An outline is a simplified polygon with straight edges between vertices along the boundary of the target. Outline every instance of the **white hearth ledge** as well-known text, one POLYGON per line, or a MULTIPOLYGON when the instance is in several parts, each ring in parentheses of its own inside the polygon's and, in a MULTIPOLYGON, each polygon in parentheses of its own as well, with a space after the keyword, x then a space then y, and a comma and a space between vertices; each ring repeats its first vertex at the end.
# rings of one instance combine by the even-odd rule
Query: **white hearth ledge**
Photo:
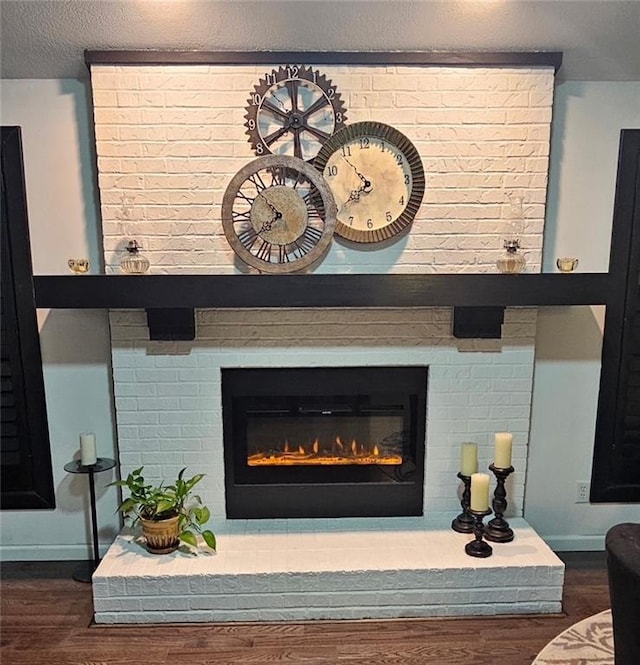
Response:
POLYGON ((214 525, 218 541, 218 553, 193 556, 179 551, 169 555, 150 555, 132 534, 124 532, 114 541, 93 577, 95 620, 98 624, 256 621, 292 621, 316 619, 344 619, 560 613, 565 565, 522 518, 511 518, 516 540, 507 544, 492 544, 495 553, 488 559, 475 559, 465 555, 464 546, 473 536, 453 532, 449 526, 453 515, 439 520, 421 518, 366 518, 295 520, 240 520, 214 525))

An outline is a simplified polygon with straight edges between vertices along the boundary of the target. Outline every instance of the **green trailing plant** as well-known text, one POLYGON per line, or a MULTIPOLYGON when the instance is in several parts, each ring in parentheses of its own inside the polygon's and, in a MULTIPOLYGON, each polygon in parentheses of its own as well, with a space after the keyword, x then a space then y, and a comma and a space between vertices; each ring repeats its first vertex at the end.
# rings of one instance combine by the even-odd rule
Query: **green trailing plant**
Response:
POLYGON ((180 471, 174 483, 170 485, 159 484, 155 486, 146 482, 142 473, 144 466, 130 472, 125 480, 113 481, 110 485, 129 489, 129 496, 122 501, 117 510, 134 525, 141 519, 156 521, 179 516, 179 539, 192 547, 198 547, 197 533, 201 534, 206 544, 212 549, 216 550, 216 539, 213 532, 202 527, 210 520, 210 510, 202 501, 201 497, 193 493, 193 489, 203 478, 205 474, 197 474, 188 479, 184 478, 186 467, 180 471))

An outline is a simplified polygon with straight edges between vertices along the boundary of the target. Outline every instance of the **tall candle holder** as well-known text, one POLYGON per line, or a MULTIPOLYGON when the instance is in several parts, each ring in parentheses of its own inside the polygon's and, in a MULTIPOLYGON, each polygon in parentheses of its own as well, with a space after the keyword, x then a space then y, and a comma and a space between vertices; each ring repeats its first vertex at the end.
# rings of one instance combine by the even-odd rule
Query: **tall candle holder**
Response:
POLYGON ((473 532, 474 524, 474 517, 469 513, 470 503, 470 495, 471 477, 463 474, 460 472, 456 475, 462 482, 464 486, 461 501, 462 512, 452 521, 451 528, 458 533, 469 533, 473 532))
POLYGON ((492 555, 493 549, 488 543, 483 540, 484 529, 483 518, 493 512, 489 509, 482 511, 476 511, 469 508, 469 512, 472 516, 474 520, 474 524, 473 531, 475 539, 466 544, 465 549, 466 554, 473 557, 480 558, 486 558, 492 555))
POLYGON ((495 542, 505 543, 513 541, 515 534, 503 516, 507 506, 505 482, 509 475, 514 472, 514 467, 502 468, 496 467, 493 463, 488 467, 493 473, 496 478, 496 486, 492 503, 493 511, 496 515, 486 526, 484 535, 486 539, 495 542))

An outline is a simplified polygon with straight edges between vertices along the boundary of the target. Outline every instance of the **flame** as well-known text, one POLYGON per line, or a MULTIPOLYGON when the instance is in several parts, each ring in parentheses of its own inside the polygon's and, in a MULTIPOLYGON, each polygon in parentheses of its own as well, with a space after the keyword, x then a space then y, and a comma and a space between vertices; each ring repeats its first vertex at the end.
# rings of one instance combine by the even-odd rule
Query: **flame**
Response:
POLYGON ((267 450, 248 455, 247 462, 249 466, 263 466, 267 465, 278 466, 303 465, 322 466, 351 465, 400 465, 404 459, 400 453, 387 450, 385 446, 378 444, 360 443, 354 438, 347 446, 337 435, 331 451, 326 444, 321 443, 318 436, 308 448, 303 444, 290 443, 286 438, 280 446, 280 451, 274 450, 273 446, 269 445, 267 450))

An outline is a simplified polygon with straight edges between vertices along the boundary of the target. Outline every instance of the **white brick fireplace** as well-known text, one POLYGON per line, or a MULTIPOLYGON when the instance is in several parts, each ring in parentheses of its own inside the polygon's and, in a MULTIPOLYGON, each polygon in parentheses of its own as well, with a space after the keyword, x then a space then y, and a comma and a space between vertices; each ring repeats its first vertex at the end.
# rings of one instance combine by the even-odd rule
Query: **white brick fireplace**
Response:
MULTIPOLYGON (((144 311, 111 312, 114 389, 121 475, 143 464, 149 479, 172 478, 182 466, 207 474, 202 493, 214 516, 212 527, 219 536, 219 553, 193 560, 178 553, 161 563, 124 536, 117 540, 93 578, 97 622, 342 618, 559 611, 563 566, 521 518, 525 489, 536 315, 532 309, 507 309, 501 340, 457 340, 451 336, 451 310, 434 308, 398 309, 197 310, 197 339, 192 342, 149 342, 144 311), (429 373, 427 405, 424 519, 227 521, 225 514, 220 375, 223 368, 244 367, 428 365, 429 373), (447 527, 459 510, 457 474, 462 440, 479 442, 481 468, 491 463, 494 431, 514 432, 514 473, 508 481, 509 514, 516 526, 516 542, 497 546, 493 558, 479 561, 463 555, 464 537, 447 527), (301 592, 317 592, 317 602, 300 602, 301 592), (338 564, 350 551, 358 563, 338 564), (143 578, 152 578, 151 586, 141 588, 143 578), (314 555, 294 556, 300 550, 314 555)), ((336 241, 316 273, 495 272, 511 196, 524 198, 526 223, 522 242, 529 272, 540 271, 554 74, 552 67, 317 66, 338 87, 347 108, 348 123, 372 119, 394 125, 412 140, 422 157, 427 181, 425 199, 409 233, 395 242, 363 248, 336 241)), ((128 239, 137 238, 151 262, 151 273, 229 273, 249 271, 236 260, 221 230, 220 205, 228 180, 253 157, 244 129, 246 100, 259 78, 280 64, 269 65, 92 66, 92 78, 106 270, 114 273, 128 239)))

